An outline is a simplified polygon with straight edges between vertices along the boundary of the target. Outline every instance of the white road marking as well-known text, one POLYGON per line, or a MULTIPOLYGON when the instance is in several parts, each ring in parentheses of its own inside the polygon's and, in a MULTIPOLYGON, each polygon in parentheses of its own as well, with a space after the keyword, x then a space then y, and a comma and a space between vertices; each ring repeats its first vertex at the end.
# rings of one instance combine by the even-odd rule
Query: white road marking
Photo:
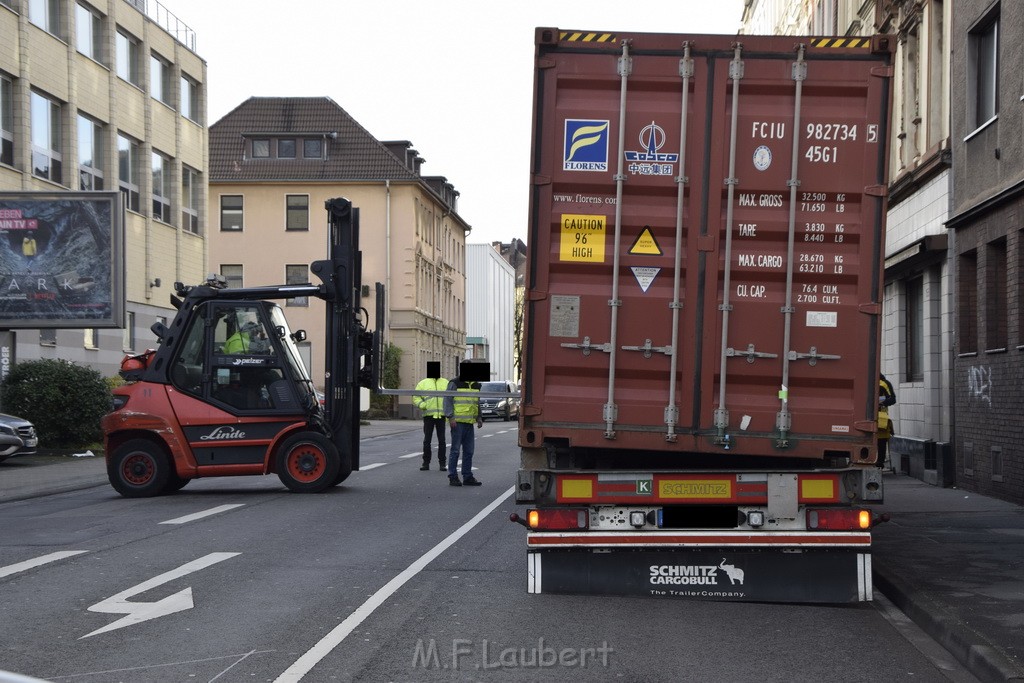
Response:
POLYGON ((245 504, 227 504, 203 511, 166 521, 160 522, 160 524, 182 524, 200 519, 233 509, 243 507, 245 504))
POLYGON ((380 462, 372 463, 365 465, 360 464, 360 471, 365 471, 373 469, 387 465, 389 463, 380 462))
POLYGON ((74 551, 60 551, 41 556, 37 558, 18 563, 4 567, 0 567, 0 578, 15 574, 24 571, 56 561, 81 554, 89 552, 84 550, 80 551, 76 550, 74 551))
POLYGON ((335 648, 392 595, 430 563, 483 520, 509 497, 514 491, 516 487, 510 487, 476 515, 414 562, 375 593, 366 601, 279 676, 276 681, 288 683, 298 681, 335 648))
POLYGON ((401 459, 406 459, 415 457, 419 456, 423 456, 421 450, 420 452, 416 452, 400 456, 398 457, 401 459))
POLYGON ((125 614, 126 616, 106 626, 85 635, 81 639, 138 623, 189 609, 194 606, 191 586, 155 602, 128 602, 129 598, 161 585, 241 554, 236 552, 212 553, 148 580, 89 607, 89 611, 104 613, 125 614))

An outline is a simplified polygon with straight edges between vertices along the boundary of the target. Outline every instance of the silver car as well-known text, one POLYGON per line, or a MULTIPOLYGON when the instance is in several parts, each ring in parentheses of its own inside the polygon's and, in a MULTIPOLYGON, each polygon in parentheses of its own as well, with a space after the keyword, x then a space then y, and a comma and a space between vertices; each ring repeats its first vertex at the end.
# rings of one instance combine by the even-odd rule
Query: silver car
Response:
MULTIPOLYGON (((493 417, 509 421, 514 418, 518 418, 520 401, 519 397, 481 397, 479 401, 481 418, 485 419, 493 417)), ((480 392, 493 392, 518 393, 519 389, 516 383, 508 381, 493 381, 491 382, 483 382, 480 387, 480 392)))
POLYGON ((0 413, 0 462, 12 456, 33 455, 37 452, 38 439, 34 425, 30 422, 18 417, 0 413))

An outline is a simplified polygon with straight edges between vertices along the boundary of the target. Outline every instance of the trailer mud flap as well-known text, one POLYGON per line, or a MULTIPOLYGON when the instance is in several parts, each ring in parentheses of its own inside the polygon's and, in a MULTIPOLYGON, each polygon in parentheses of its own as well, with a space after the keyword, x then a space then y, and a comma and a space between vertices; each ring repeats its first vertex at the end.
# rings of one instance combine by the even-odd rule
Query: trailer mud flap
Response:
POLYGON ((654 551, 598 551, 586 550, 529 551, 528 556, 529 593, 574 593, 612 595, 626 595, 713 600, 802 603, 842 603, 872 600, 871 554, 843 549, 814 549, 791 552, 748 550, 709 551, 705 549, 654 551))

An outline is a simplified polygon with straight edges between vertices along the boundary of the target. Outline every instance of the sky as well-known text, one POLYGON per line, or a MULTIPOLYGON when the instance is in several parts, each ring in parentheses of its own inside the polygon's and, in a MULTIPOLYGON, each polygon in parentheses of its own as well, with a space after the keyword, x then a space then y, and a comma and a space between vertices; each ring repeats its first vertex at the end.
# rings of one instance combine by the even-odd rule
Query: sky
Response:
POLYGON ((329 96, 378 140, 408 140, 425 160, 420 172, 429 176, 444 176, 460 194, 457 213, 472 227, 469 243, 509 242, 513 237, 527 240, 527 230, 534 38, 535 27, 623 32, 708 33, 736 34, 742 14, 743 0, 518 0, 501 4, 480 0, 366 0, 291 0, 286 3, 255 0, 239 3, 222 0, 159 0, 168 11, 196 32, 196 51, 207 63, 208 125, 214 123, 251 96, 329 96))

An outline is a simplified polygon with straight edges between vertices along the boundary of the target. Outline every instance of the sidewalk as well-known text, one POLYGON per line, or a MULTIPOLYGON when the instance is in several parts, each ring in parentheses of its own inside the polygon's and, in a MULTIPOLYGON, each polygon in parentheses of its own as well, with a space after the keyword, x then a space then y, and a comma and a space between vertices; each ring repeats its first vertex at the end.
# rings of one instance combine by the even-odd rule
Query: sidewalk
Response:
MULTIPOLYGON (((954 488, 937 488, 910 477, 888 473, 884 477, 886 502, 876 509, 890 514, 892 520, 875 528, 872 562, 876 588, 958 659, 972 673, 983 681, 1024 681, 1024 507, 954 488)), ((108 486, 103 457, 68 457, 34 456, 10 459, 0 465, 0 503, 95 486, 108 486)), ((382 420, 361 426, 361 441, 422 429, 419 420, 382 420)))
POLYGON ((885 474, 884 479, 886 502, 879 508, 893 519, 874 530, 872 563, 876 588, 957 658, 972 673, 983 681, 1024 681, 1024 507, 955 488, 937 488, 905 475, 885 474))

